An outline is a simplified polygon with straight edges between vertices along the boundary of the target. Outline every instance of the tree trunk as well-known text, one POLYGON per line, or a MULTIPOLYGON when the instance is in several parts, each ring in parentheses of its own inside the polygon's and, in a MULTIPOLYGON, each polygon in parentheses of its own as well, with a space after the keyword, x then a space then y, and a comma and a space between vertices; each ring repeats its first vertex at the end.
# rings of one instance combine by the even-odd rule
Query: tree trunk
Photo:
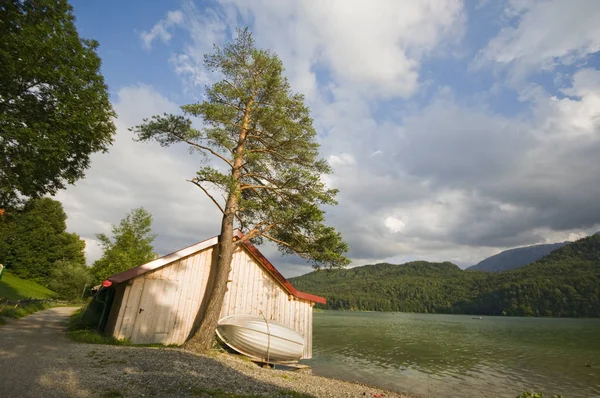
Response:
POLYGON ((225 295, 227 291, 227 283, 233 255, 236 245, 233 241, 233 230, 234 218, 238 210, 240 190, 240 181, 243 159, 243 154, 250 118, 250 114, 255 95, 246 104, 239 138, 235 153, 232 171, 232 179, 234 183, 228 196, 222 220, 221 231, 217 248, 218 254, 216 264, 211 267, 209 278, 213 286, 208 286, 204 294, 209 295, 206 307, 197 331, 185 345, 189 349, 201 353, 205 353, 212 347, 213 339, 218 322, 225 295))
POLYGON ((212 286, 207 286, 205 293, 208 297, 208 301, 203 314, 197 331, 185 345, 186 348, 199 353, 206 353, 212 346, 214 337, 225 295, 227 291, 227 282, 230 271, 233 254, 236 245, 233 241, 233 214, 225 214, 223 218, 221 230, 217 247, 218 253, 216 264, 211 267, 209 281, 212 281, 212 286))

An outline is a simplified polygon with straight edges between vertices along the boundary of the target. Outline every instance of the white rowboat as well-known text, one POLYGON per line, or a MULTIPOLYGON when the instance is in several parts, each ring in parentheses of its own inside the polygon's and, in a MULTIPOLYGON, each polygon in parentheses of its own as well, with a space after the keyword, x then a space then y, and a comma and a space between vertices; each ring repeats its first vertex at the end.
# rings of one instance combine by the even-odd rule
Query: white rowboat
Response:
POLYGON ((295 362, 302 358, 304 349, 304 338, 300 333, 290 328, 259 316, 249 315, 233 315, 224 318, 219 321, 216 332, 219 338, 235 351, 259 361, 275 363, 295 362))

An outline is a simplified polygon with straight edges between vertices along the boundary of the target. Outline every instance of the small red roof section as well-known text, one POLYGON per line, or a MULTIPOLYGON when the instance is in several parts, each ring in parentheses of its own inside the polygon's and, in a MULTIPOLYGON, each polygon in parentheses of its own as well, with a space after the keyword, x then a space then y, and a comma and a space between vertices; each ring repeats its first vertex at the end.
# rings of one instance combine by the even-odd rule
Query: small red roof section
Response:
MULTIPOLYGON (((107 281, 117 284, 131 279, 166 265, 182 258, 186 257, 213 246, 218 243, 218 236, 216 236, 187 247, 154 260, 150 262, 114 275, 108 278, 107 281)), ((250 241, 244 241, 242 244, 246 249, 257 261, 262 266, 283 286, 283 288, 296 298, 323 304, 326 304, 326 299, 322 297, 302 292, 295 289, 292 285, 275 267, 250 241)), ((238 230, 234 230, 234 236, 240 240, 244 237, 243 233, 238 230)))

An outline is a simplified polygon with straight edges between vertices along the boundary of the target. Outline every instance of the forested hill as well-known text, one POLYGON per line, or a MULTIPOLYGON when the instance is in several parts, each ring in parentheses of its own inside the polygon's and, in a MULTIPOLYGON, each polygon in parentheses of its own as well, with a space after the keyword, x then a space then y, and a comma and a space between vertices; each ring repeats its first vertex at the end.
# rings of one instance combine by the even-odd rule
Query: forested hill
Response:
POLYGON ((546 256, 558 248, 562 247, 571 242, 561 242, 563 243, 543 244, 535 245, 507 250, 485 259, 475 265, 468 268, 468 270, 477 270, 491 272, 500 272, 515 269, 531 263, 540 259, 546 256))
POLYGON ((540 260, 515 270, 497 273, 488 273, 480 271, 465 271, 451 263, 432 263, 419 261, 398 265, 384 263, 340 270, 326 271, 317 271, 289 280, 299 290, 327 297, 328 303, 320 308, 334 309, 442 313, 458 313, 482 315, 545 316, 576 316, 595 317, 600 316, 600 235, 594 235, 569 244, 554 251, 540 260))

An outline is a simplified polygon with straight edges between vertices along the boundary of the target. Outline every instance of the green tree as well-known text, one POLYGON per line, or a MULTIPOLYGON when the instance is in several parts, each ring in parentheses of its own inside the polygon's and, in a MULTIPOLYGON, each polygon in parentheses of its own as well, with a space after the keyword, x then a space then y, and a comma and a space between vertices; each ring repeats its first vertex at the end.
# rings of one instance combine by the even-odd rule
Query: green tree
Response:
POLYGON ((115 131, 112 119, 115 115, 109 100, 108 90, 100 71, 101 61, 96 52, 98 42, 80 38, 75 27, 72 7, 64 0, 5 0, 0 3, 0 61, 2 71, 0 75, 0 208, 5 208, 20 201, 22 196, 37 197, 48 193, 52 194, 83 177, 90 163, 90 154, 108 149, 115 131))
POLYGON ((17 276, 28 279, 33 279, 47 286, 51 272, 55 262, 62 260, 84 265, 85 261, 84 249, 86 243, 76 234, 66 232, 66 216, 61 203, 50 198, 42 198, 38 199, 30 199, 21 210, 6 215, 2 218, 10 217, 1 229, 0 262, 7 266, 17 276))
POLYGON ((206 101, 181 107, 185 115, 169 115, 155 116, 132 129, 141 141, 154 140, 165 146, 182 142, 206 157, 212 157, 218 165, 205 165, 191 181, 207 195, 222 213, 222 218, 217 261, 211 269, 212 288, 206 292, 209 298, 197 331, 187 344, 189 348, 203 353, 210 347, 224 298, 233 252, 240 243, 233 240, 234 225, 239 226, 245 234, 244 239, 260 243, 264 238, 273 241, 284 254, 295 253, 311 261, 315 267, 339 267, 347 264, 348 260, 343 254, 349 249, 334 229, 324 225, 324 213, 319 206, 335 204, 336 190, 326 188, 320 177, 331 171, 325 160, 318 158, 319 145, 315 140, 316 133, 302 95, 292 91, 284 73, 283 65, 275 53, 255 48, 251 34, 246 30, 239 30, 235 41, 204 57, 204 64, 207 70, 218 74, 223 78, 206 89, 206 101), (203 126, 200 130, 192 127, 192 117, 202 118, 203 126), (215 192, 223 194, 224 202, 217 199, 215 192))
POLYGON ((511 316, 600 317, 600 235, 596 234, 561 247, 540 260, 518 269, 494 273, 464 270, 451 263, 432 263, 417 261, 399 265, 382 263, 326 272, 313 272, 289 280, 293 285, 300 290, 326 297, 328 302, 323 306, 328 309, 452 313, 511 316))
POLYGON ((152 243, 156 237, 152 232, 152 215, 143 208, 137 208, 128 213, 120 222, 119 225, 112 225, 112 239, 104 234, 98 234, 97 237, 99 239, 104 251, 103 256, 95 262, 92 268, 92 273, 96 282, 99 282, 112 275, 143 264, 148 262, 156 258, 156 254, 154 253, 152 243))
POLYGON ((82 295, 84 288, 91 283, 91 276, 89 270, 85 264, 84 264, 60 260, 54 264, 50 274, 51 278, 48 284, 49 288, 59 294, 60 297, 65 299, 72 300, 80 298, 82 295))

